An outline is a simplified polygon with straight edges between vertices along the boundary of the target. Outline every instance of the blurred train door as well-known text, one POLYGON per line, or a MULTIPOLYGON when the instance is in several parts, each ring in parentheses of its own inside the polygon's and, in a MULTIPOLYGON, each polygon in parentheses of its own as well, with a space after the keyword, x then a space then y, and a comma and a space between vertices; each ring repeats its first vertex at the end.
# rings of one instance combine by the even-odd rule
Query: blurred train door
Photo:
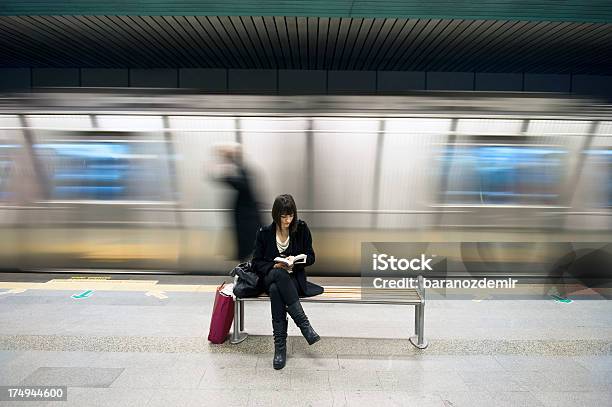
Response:
POLYGON ((53 269, 176 270, 179 250, 180 218, 176 216, 177 199, 171 161, 175 159, 162 132, 154 132, 53 130, 55 131, 37 131, 31 150, 35 160, 41 169, 39 176, 44 187, 40 199, 35 204, 42 209, 33 212, 27 221, 29 233, 25 269, 53 269))
POLYGON ((31 164, 28 159, 27 145, 26 140, 20 129, 22 123, 18 115, 0 115, 0 260, 1 270, 13 271, 19 268, 22 263, 22 248, 24 244, 24 235, 20 220, 31 209, 28 205, 29 200, 40 192, 39 186, 33 179, 33 173, 31 164))

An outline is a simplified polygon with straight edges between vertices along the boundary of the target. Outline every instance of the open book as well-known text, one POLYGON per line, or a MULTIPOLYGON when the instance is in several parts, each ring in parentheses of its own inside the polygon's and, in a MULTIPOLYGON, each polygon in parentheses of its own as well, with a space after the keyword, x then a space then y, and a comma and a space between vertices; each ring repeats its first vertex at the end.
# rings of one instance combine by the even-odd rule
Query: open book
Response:
POLYGON ((283 263, 290 267, 296 264, 302 264, 306 262, 307 256, 306 254, 299 254, 299 255, 287 257, 285 258, 281 257, 277 257, 273 260, 277 263, 283 263))

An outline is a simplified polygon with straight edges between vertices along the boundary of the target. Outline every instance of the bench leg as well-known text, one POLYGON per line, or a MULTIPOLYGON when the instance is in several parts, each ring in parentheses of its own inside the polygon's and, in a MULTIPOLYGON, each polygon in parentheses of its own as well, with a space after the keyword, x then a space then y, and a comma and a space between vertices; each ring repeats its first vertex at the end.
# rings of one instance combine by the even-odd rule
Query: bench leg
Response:
POLYGON ((415 306, 415 335, 410 337, 410 341, 416 348, 423 349, 427 348, 428 344, 424 337, 424 313, 425 303, 420 304, 415 306))
POLYGON ((239 328, 240 332, 243 332, 244 330, 244 303, 243 301, 239 301, 240 307, 239 305, 240 319, 239 328))
POLYGON ((248 334, 242 331, 244 326, 243 318, 244 314, 243 306, 244 308, 244 302, 236 298, 234 305, 234 310, 233 329, 230 341, 233 344, 237 344, 243 341, 247 338, 248 334))

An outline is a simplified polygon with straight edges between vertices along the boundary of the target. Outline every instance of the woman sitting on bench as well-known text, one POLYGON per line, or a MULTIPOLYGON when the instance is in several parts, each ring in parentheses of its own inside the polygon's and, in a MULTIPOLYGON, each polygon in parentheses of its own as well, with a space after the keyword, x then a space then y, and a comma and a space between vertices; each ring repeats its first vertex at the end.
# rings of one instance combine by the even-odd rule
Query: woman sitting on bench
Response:
POLYGON ((298 218, 296 203, 291 195, 286 194, 276 197, 272 210, 273 221, 270 225, 260 228, 256 236, 256 244, 252 264, 255 271, 263 280, 266 291, 270 298, 275 352, 272 366, 276 369, 282 369, 286 363, 287 313, 291 316, 310 346, 321 339, 311 326, 299 300, 299 296, 308 297, 319 295, 323 292, 323 288, 306 280, 305 267, 312 265, 315 261, 315 254, 312 247, 312 239, 310 231, 306 223, 298 218), (280 257, 286 258, 287 263, 274 260, 280 257), (305 259, 301 256, 293 263, 294 257, 299 255, 305 255, 305 259))

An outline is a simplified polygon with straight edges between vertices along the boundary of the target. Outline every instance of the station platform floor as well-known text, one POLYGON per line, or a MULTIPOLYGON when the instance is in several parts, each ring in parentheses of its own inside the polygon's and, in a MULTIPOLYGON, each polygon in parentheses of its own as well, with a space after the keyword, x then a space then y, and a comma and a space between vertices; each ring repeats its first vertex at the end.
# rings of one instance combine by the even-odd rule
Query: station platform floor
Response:
MULTIPOLYGON (((273 349, 269 304, 265 302, 246 302, 245 329, 250 336, 241 344, 210 345, 207 338, 215 290, 224 277, 194 276, 0 273, 0 386, 67 386, 68 401, 0 401, 0 406, 220 406, 369 406, 376 405, 457 407, 462 406, 612 406, 612 301, 578 290, 568 298, 546 294, 549 288, 532 284, 521 285, 512 296, 483 293, 427 292, 425 334, 430 346, 422 351, 413 347, 408 340, 414 329, 413 307, 392 305, 336 304, 303 304, 312 324, 323 339, 310 347, 290 320, 287 367, 277 372, 271 367, 273 349)), ((358 285, 358 279, 310 278, 321 285, 358 285)))

